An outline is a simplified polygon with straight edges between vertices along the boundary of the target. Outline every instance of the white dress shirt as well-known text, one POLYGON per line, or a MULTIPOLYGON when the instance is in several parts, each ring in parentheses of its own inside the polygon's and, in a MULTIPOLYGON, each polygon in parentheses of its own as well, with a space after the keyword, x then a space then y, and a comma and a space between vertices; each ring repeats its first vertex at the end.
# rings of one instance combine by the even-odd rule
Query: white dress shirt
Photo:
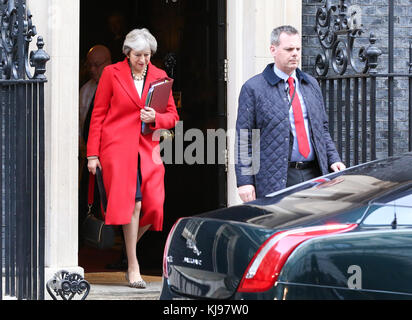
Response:
POLYGON ((143 86, 144 82, 143 80, 134 80, 134 82, 137 92, 138 93, 140 98, 142 97, 143 86))

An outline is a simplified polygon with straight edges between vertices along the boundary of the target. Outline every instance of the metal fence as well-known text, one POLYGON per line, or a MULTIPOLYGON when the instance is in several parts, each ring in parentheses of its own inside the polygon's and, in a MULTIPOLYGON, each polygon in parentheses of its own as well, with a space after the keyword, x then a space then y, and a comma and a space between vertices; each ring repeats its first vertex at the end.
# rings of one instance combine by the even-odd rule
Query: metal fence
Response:
POLYGON ((319 8, 316 15, 316 24, 315 29, 323 49, 316 59, 316 73, 323 93, 325 104, 329 117, 329 129, 339 152, 347 166, 355 165, 384 156, 392 156, 395 152, 412 151, 412 44, 409 49, 409 69, 402 73, 394 73, 393 68, 394 55, 393 40, 394 2, 389 0, 389 45, 388 52, 389 60, 387 73, 377 73, 378 59, 382 52, 376 45, 377 40, 373 33, 370 34, 368 45, 358 47, 355 43, 364 32, 363 26, 358 23, 356 11, 348 12, 345 2, 341 0, 337 6, 330 1, 326 1, 323 7, 319 8), (377 141, 385 150, 377 151, 377 141), (401 122, 405 122, 402 126, 402 131, 395 128, 401 126, 401 122), (395 93, 394 86, 395 82, 399 90, 395 93), (395 119, 395 113, 403 115, 395 119))
POLYGON ((1 128, 0 151, 0 184, 1 188, 0 217, 1 234, 0 243, 0 300, 7 298, 28 299, 44 299, 44 273, 45 205, 44 156, 45 152, 44 139, 44 101, 45 65, 49 57, 43 50, 44 43, 41 37, 37 37, 37 50, 29 53, 29 44, 37 32, 32 23, 32 17, 26 6, 26 0, 2 0, 0 4, 0 26, 1 30, 0 49, 0 124, 1 128))

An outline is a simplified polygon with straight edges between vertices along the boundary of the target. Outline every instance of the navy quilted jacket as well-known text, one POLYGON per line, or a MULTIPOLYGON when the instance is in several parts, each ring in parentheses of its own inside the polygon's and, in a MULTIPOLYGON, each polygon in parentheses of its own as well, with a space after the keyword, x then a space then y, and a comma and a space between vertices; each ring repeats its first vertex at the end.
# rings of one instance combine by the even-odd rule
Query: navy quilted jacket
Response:
MULTIPOLYGON (((289 112, 288 108, 289 104, 283 81, 273 72, 273 63, 268 65, 262 73, 251 78, 244 84, 240 92, 238 114, 236 126, 237 136, 235 151, 237 158, 235 166, 238 187, 244 185, 254 185, 257 197, 262 197, 268 194, 286 187, 288 165, 290 130, 289 112)), ((296 70, 301 92, 308 110, 309 121, 312 141, 322 174, 328 174, 330 165, 341 160, 329 133, 327 117, 320 88, 315 78, 298 69, 296 70)))

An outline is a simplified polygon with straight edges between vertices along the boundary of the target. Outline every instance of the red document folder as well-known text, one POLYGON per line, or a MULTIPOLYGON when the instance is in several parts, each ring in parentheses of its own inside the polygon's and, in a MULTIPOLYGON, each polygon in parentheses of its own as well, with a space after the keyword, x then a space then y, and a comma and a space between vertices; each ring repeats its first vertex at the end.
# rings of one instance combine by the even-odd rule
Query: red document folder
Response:
MULTIPOLYGON (((165 113, 167 108, 169 98, 174 80, 168 77, 166 77, 151 83, 149 89, 147 96, 145 105, 152 108, 157 112, 161 113, 165 113)), ((142 134, 148 134, 152 132, 148 124, 142 123, 142 134)))

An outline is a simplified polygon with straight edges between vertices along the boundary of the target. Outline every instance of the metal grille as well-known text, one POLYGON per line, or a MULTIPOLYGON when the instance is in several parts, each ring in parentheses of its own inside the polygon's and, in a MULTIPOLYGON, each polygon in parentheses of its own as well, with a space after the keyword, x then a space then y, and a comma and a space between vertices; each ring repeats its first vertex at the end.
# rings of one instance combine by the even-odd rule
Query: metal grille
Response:
POLYGON ((393 42, 394 2, 390 0, 388 6, 389 28, 388 73, 378 73, 378 59, 382 52, 376 45, 377 39, 372 32, 369 37, 369 44, 365 46, 357 46, 356 42, 364 32, 358 12, 352 7, 349 11, 347 1, 341 0, 335 5, 331 0, 326 0, 323 6, 317 10, 315 29, 323 50, 316 58, 316 73, 323 93, 325 104, 329 117, 329 129, 339 152, 347 166, 355 165, 384 156, 394 156, 395 150, 412 151, 412 45, 410 45, 410 54, 409 73, 394 73, 393 69, 394 53, 393 42), (408 133, 403 136, 395 128, 397 124, 394 116, 397 106, 401 106, 401 101, 395 99, 394 82, 401 83, 406 92, 407 106, 407 110, 403 107, 402 112, 407 113, 408 133), (394 147, 395 139, 402 140, 404 146, 394 147), (377 140, 384 150, 377 151, 377 140))
POLYGON ((0 244, 0 300, 7 298, 28 299, 44 299, 44 247, 45 205, 44 156, 45 152, 44 139, 44 101, 45 65, 49 58, 43 50, 44 43, 41 37, 37 37, 37 50, 29 52, 29 44, 37 32, 32 23, 32 16, 26 6, 26 0, 2 0, 0 4, 0 26, 1 30, 0 49, 0 123, 1 127, 0 152, 1 171, 0 178, 1 191, 0 212, 1 239, 0 244))

